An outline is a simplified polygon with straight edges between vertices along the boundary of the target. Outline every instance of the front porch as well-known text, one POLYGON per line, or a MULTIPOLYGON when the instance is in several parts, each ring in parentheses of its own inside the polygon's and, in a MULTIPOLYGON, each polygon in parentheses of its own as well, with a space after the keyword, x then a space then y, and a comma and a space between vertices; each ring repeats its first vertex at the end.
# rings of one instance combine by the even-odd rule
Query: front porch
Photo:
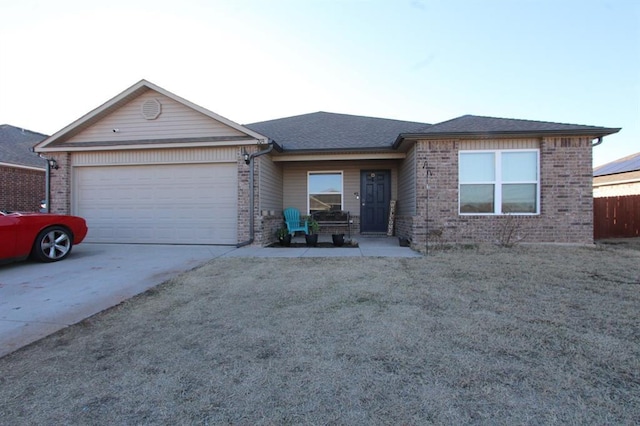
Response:
MULTIPOLYGON (((271 257, 275 258, 290 257, 403 257, 422 257, 422 254, 407 247, 400 247, 397 237, 392 237, 368 235, 359 235, 358 238, 354 238, 358 243, 358 247, 282 247, 275 245, 269 247, 251 246, 247 246, 234 250, 224 256, 226 257, 271 257)), ((305 240, 304 235, 300 234, 295 236, 292 242, 305 244, 305 240)), ((319 235, 319 242, 331 243, 331 235, 319 235)))

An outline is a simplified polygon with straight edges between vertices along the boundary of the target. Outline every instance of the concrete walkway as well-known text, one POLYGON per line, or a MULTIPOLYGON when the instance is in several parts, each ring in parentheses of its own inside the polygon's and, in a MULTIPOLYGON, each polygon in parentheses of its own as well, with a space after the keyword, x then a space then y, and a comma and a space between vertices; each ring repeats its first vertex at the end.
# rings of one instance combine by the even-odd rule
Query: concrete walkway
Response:
MULTIPOLYGON (((223 257, 421 257, 422 255, 406 247, 400 247, 397 238, 359 236, 354 238, 358 243, 358 247, 332 247, 328 248, 314 247, 274 247, 266 248, 247 246, 226 253, 223 257)), ((292 242, 295 243, 305 243, 304 236, 296 236, 292 242)), ((319 242, 331 242, 331 236, 326 236, 320 235, 319 242)))
POLYGON ((355 256, 422 257, 419 253, 399 246, 396 238, 366 238, 359 238, 360 248, 275 248, 218 246, 157 245, 103 244, 81 244, 74 248, 70 256, 63 261, 47 264, 27 261, 0 266, 0 357, 28 344, 97 313, 116 305, 169 279, 215 258, 226 257, 340 257, 355 256))

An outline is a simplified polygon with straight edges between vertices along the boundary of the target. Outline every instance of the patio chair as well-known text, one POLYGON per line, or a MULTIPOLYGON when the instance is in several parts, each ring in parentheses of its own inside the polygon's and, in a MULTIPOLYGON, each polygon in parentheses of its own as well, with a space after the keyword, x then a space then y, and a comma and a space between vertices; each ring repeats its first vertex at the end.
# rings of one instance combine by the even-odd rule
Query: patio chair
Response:
POLYGON ((304 231, 306 235, 309 233, 308 224, 307 220, 302 221, 301 218, 300 213, 296 208, 289 207, 284 210, 285 223, 289 232, 293 237, 296 231, 304 231))

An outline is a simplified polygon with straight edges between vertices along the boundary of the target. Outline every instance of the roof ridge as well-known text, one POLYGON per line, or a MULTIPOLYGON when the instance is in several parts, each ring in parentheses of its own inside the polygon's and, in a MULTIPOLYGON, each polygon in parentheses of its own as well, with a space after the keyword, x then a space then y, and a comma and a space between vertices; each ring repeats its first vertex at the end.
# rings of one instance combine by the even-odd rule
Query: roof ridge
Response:
POLYGON ((557 124, 571 126, 575 126, 598 127, 602 126, 597 126, 574 123, 562 122, 558 121, 538 120, 529 119, 506 117, 501 117, 478 115, 471 114, 467 114, 457 118, 470 117, 501 120, 510 120, 523 122, 538 123, 544 123, 557 124))
POLYGON ((326 115, 348 117, 355 118, 368 119, 390 121, 407 123, 423 124, 429 126, 432 124, 426 122, 414 121, 399 119, 380 117, 369 116, 352 114, 331 112, 325 111, 315 111, 315 112, 300 114, 268 120, 265 120, 251 123, 247 123, 247 125, 252 125, 270 122, 276 122, 276 121, 293 119, 303 117, 309 117, 315 115, 321 114, 326 115))
POLYGON ((519 134, 530 133, 541 133, 548 134, 562 132, 570 132, 574 134, 590 132, 597 136, 612 134, 618 132, 620 128, 609 128, 598 126, 564 123, 525 119, 482 116, 468 114, 453 119, 438 123, 424 130, 424 133, 433 134, 450 135, 467 134, 506 134, 515 133, 519 134))

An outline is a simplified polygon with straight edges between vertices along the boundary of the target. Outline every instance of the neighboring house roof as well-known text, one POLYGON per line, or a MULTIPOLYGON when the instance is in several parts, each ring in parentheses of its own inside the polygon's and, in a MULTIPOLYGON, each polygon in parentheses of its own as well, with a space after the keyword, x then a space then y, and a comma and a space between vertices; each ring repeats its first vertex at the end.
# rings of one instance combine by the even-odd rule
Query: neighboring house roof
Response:
POLYGON ((404 138, 478 137, 515 135, 513 136, 536 135, 586 135, 596 137, 601 137, 618 132, 621 128, 613 128, 549 122, 468 115, 460 117, 430 126, 418 131, 405 131, 399 136, 394 146, 398 146, 404 138))
POLYGON ((640 171, 640 152, 621 158, 601 166, 594 168, 593 173, 594 177, 614 174, 630 172, 636 171, 640 171))
POLYGON ((33 167, 45 170, 46 165, 46 161, 33 152, 32 149, 37 143, 47 138, 47 135, 35 132, 5 124, 0 125, 0 163, 28 167, 33 167))
MULTIPOLYGON (((35 147, 36 152, 81 150, 92 145, 89 143, 72 145, 63 143, 68 139, 88 128, 126 104, 150 90, 157 92, 179 103, 240 132, 247 136, 235 138, 239 140, 256 139, 264 143, 268 142, 265 136, 257 133, 213 112, 180 97, 154 84, 143 79, 121 93, 54 134, 35 147)), ((162 140, 150 139, 129 141, 128 144, 144 146, 162 142, 184 142, 184 140, 162 140)), ((207 143, 216 140, 215 136, 204 140, 196 140, 195 142, 207 143)))
POLYGON ((398 134, 405 132, 413 132, 427 128, 430 124, 424 123, 324 112, 317 112, 308 114, 248 124, 244 126, 266 136, 274 141, 285 151, 351 150, 374 149, 390 149, 398 134))

